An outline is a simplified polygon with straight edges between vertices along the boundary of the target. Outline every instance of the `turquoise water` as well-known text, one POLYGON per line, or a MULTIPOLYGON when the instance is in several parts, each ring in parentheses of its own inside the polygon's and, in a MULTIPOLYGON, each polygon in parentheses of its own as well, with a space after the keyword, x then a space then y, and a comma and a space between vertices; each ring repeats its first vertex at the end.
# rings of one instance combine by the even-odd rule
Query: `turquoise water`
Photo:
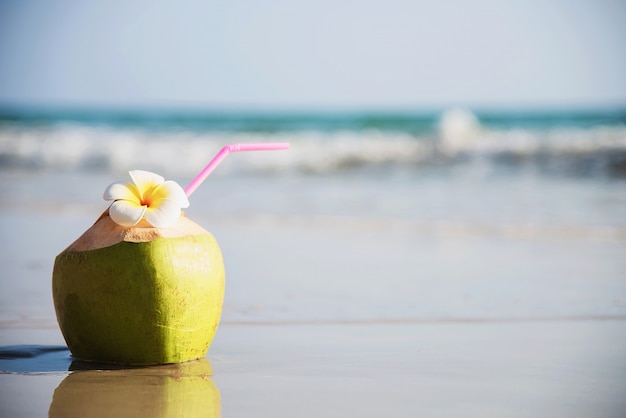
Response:
MULTIPOLYGON (((41 125, 61 123, 161 130, 161 129, 204 131, 277 132, 310 130, 327 132, 338 130, 356 131, 374 129, 384 131, 406 132, 416 134, 426 133, 433 130, 444 111, 396 111, 376 112, 372 111, 314 112, 295 111, 289 112, 267 111, 171 111, 154 109, 142 110, 64 109, 26 108, 4 108, 0 107, 0 123, 37 124, 41 125)), ((626 108, 608 108, 591 110, 502 110, 498 111, 488 110, 476 111, 475 114, 484 126, 491 128, 508 129, 516 128, 531 129, 549 129, 562 127, 579 128, 601 126, 626 125, 626 108)))
POLYGON ((59 178, 68 184, 66 192, 73 199, 88 201, 100 198, 101 191, 90 190, 95 177, 103 190, 109 182, 126 178, 128 169, 152 170, 186 185, 225 144, 244 142, 290 142, 290 151, 243 153, 229 156, 193 197, 211 213, 278 216, 351 217, 373 222, 391 219, 428 225, 455 224, 539 229, 556 225, 571 228, 606 228, 618 236, 626 225, 626 110, 525 112, 471 112, 464 110, 414 113, 271 113, 60 110, 5 110, 0 113, 0 175, 8 180, 1 183, 4 196, 49 196, 53 206, 68 197, 50 192, 59 178))
POLYGON ((626 176, 626 109, 586 111, 471 112, 467 111, 379 113, 370 112, 318 113, 172 112, 158 111, 34 110, 0 109, 0 170, 89 171, 120 173, 132 167, 140 167, 174 176, 191 176, 224 145, 229 143, 286 141, 293 145, 288 156, 239 156, 219 170, 223 173, 263 175, 271 173, 344 175, 356 172, 374 177, 382 173, 416 173, 420 175, 438 175, 449 170, 475 172, 477 165, 498 175, 505 171, 563 176, 622 178, 626 176))

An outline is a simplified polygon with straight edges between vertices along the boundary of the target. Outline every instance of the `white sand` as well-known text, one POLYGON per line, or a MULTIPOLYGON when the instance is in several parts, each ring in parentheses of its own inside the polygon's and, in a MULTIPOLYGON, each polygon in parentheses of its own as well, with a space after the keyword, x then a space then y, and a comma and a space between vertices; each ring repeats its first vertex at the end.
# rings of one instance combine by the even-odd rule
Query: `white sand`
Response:
MULTIPOLYGON (((224 417, 394 416, 464 417, 622 417, 626 409, 626 292, 625 240, 585 234, 549 233, 509 235, 478 228, 473 230, 435 227, 406 229, 393 223, 360 224, 349 219, 247 219, 215 218, 197 211, 188 215, 216 235, 226 258, 227 287, 223 321, 208 357, 215 372, 214 382, 220 392, 224 417)), ((100 214, 96 207, 92 218, 79 211, 50 208, 26 211, 0 211, 0 261, 4 268, 0 280, 0 345, 30 344, 55 345, 63 343, 55 322, 50 293, 50 275, 54 256, 83 232, 100 214)), ((55 388, 67 377, 67 370, 45 375, 0 374, 0 416, 46 416, 55 388)))

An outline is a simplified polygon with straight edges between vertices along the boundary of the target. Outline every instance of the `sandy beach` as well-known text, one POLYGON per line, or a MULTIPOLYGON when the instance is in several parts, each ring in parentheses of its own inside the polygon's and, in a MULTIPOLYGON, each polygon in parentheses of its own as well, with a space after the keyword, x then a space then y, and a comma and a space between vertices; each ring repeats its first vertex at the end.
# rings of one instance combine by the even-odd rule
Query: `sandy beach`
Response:
MULTIPOLYGON (((564 320, 546 321, 443 323, 403 323, 223 325, 208 358, 214 376, 205 378, 206 368, 167 372, 158 367, 137 370, 97 371, 82 370, 67 372, 71 363, 66 350, 32 358, 0 362, 4 368, 35 365, 34 370, 0 375, 2 391, 2 416, 12 417, 61 416, 109 416, 112 407, 119 416, 145 416, 145 411, 153 411, 153 416, 249 416, 304 417, 379 416, 389 414, 395 416, 472 417, 491 416, 514 417, 622 417, 626 408, 623 394, 626 389, 623 350, 626 340, 623 320, 564 320)), ((3 341, 43 344, 63 344, 57 331, 43 330, 2 331, 3 341)))
POLYGON ((623 348, 626 344, 624 286, 620 273, 626 271, 623 257, 624 241, 588 235, 563 238, 558 233, 527 236, 506 236, 446 229, 413 230, 316 219, 217 219, 195 212, 195 216, 212 231, 221 243, 227 265, 227 287, 223 319, 205 364, 184 369, 152 368, 108 371, 76 370, 56 325, 50 294, 50 273, 53 257, 94 220, 71 211, 30 211, 26 214, 5 210, 0 218, 3 251, 2 300, 0 346, 23 352, 34 349, 30 345, 49 351, 27 358, 7 358, 0 360, 0 417, 65 416, 108 416, 105 405, 114 403, 120 416, 141 416, 137 411, 157 411, 154 416, 330 416, 392 416, 621 417, 626 411, 626 359, 623 348), (26 238, 34 221, 42 233, 39 241, 26 238), (421 272, 413 282, 403 277, 421 272))

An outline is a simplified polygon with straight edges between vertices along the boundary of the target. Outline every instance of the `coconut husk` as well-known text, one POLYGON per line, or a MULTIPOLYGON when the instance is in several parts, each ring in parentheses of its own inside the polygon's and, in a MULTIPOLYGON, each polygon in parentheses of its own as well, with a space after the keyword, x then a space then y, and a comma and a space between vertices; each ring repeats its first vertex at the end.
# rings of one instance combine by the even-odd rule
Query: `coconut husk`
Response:
POLYGON ((123 241, 136 243, 143 242, 148 242, 160 237, 165 238, 177 238, 192 235, 200 235, 209 234, 206 230, 188 218, 182 213, 176 223, 170 227, 166 228, 155 228, 143 218, 137 225, 130 227, 124 227, 117 224, 110 218, 108 208, 91 227, 66 249, 66 251, 78 252, 92 250, 111 246, 123 241))

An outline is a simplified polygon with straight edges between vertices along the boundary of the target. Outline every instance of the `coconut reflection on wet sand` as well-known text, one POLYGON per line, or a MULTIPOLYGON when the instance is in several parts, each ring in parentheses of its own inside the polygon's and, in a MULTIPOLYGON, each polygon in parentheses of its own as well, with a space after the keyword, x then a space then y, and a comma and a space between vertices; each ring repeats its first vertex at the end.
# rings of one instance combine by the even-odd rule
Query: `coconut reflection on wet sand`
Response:
MULTIPOLYGON (((0 366, 6 372, 24 376, 62 376, 62 380, 54 390, 48 412, 48 417, 146 417, 221 417, 220 394, 212 378, 213 372, 208 359, 202 359, 181 363, 155 366, 133 367, 92 363, 73 360, 65 346, 50 346, 21 345, 2 348, 0 352, 0 366)), ((36 411, 17 410, 11 412, 9 408, 7 416, 25 416, 36 411)), ((38 411, 31 416, 39 416, 41 411, 38 411)))
POLYGON ((207 359, 203 359, 184 363, 140 368, 122 368, 109 370, 95 369, 89 364, 73 364, 69 367, 73 372, 63 379, 54 392, 48 415, 50 417, 137 417, 141 416, 152 417, 220 417, 220 393, 211 377, 213 372, 207 359))

